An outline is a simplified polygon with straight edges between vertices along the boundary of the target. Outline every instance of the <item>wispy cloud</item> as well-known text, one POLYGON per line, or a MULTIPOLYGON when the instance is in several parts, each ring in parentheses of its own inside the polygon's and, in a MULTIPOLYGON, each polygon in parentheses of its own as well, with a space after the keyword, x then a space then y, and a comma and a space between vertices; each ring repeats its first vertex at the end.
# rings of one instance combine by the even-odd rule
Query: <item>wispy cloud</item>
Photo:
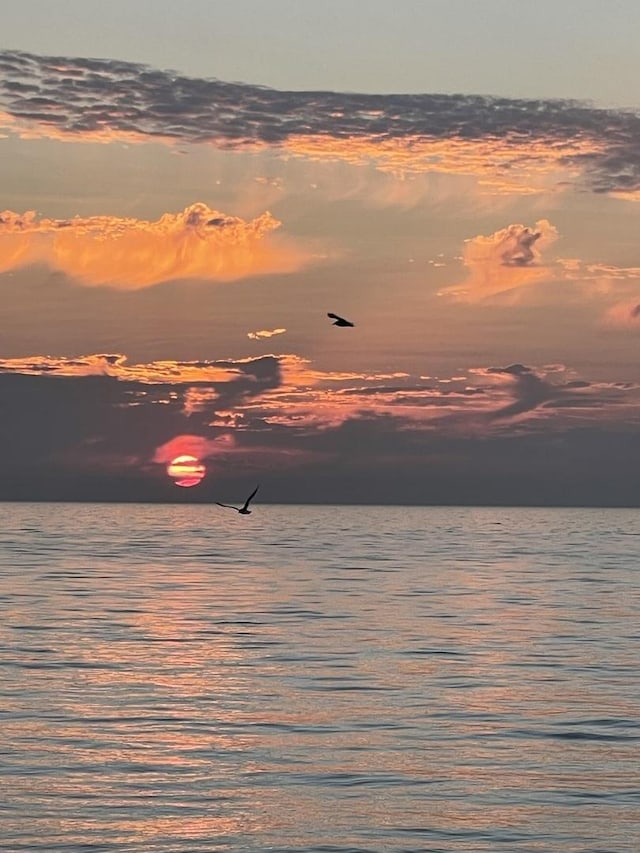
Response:
POLYGON ((273 148, 307 157, 340 159, 355 163, 370 163, 392 173, 447 171, 477 175, 493 191, 537 191, 545 186, 545 175, 554 170, 564 171, 566 181, 584 181, 591 190, 635 199, 640 193, 640 116, 628 111, 607 110, 569 101, 524 100, 460 95, 366 95, 326 92, 284 92, 251 85, 199 79, 118 60, 40 56, 18 51, 1 51, 0 56, 0 105, 5 117, 0 124, 13 133, 62 139, 109 141, 113 140, 211 143, 226 149, 273 148))
POLYGON ((105 216, 79 217, 64 220, 40 218, 33 211, 22 214, 6 211, 0 213, 0 272, 35 263, 44 263, 53 269, 64 272, 85 285, 132 289, 144 288, 167 280, 182 278, 228 281, 258 274, 295 271, 308 260, 303 250, 295 247, 290 241, 273 238, 269 235, 282 224, 268 212, 250 221, 219 212, 202 203, 195 203, 177 214, 167 213, 155 221, 105 216))

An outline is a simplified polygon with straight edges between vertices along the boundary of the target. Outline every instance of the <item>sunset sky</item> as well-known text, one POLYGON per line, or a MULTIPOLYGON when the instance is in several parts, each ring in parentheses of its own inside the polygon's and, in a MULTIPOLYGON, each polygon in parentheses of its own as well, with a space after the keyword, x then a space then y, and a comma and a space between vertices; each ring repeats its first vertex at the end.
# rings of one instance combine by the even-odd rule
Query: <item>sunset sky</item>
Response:
POLYGON ((241 501, 258 481, 263 502, 640 504, 640 98, 639 5, 633 0, 573 4, 446 0, 382 2, 206 0, 52 4, 27 0, 4 11, 0 60, 0 431, 1 499, 241 501), (353 320, 354 328, 333 327, 329 310, 353 320))

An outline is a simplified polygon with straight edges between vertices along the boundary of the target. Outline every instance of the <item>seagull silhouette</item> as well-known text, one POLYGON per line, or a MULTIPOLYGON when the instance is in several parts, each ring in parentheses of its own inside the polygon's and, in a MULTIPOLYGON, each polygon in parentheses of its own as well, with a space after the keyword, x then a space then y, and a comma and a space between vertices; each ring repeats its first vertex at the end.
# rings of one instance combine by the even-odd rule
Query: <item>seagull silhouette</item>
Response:
POLYGON ((327 315, 330 318, 334 319, 335 321, 332 325, 343 327, 354 327, 354 323, 346 319, 345 319, 334 313, 328 312, 327 315))
POLYGON ((217 505, 222 507, 229 508, 236 510, 240 514, 251 514, 251 510, 247 508, 259 489, 259 484, 247 499, 242 507, 240 508, 231 505, 227 505, 219 502, 216 502, 217 505))

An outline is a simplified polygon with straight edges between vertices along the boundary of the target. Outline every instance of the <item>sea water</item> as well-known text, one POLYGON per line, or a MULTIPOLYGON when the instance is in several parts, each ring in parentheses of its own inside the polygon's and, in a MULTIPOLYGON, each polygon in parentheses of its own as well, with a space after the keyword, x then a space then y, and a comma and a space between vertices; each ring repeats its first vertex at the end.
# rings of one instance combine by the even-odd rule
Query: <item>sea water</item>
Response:
POLYGON ((639 510, 273 506, 255 502, 252 516, 203 505, 0 504, 0 851, 192 853, 203 851, 318 853, 462 851, 638 853, 640 846, 640 516, 639 510))

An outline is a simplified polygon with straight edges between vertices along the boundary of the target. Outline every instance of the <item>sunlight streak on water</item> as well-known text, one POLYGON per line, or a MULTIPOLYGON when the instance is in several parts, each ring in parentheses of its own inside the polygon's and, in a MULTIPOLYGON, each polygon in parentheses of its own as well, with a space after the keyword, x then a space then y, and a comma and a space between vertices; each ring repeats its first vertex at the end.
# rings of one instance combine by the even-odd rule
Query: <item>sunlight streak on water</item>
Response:
POLYGON ((0 549, 0 702, 2 727, 3 851, 126 851, 136 853, 228 850, 294 853, 365 851, 592 851, 626 853, 640 849, 638 772, 640 679, 637 674, 640 604, 640 576, 636 556, 640 525, 636 511, 258 506, 250 518, 234 517, 209 507, 4 504, 0 549))

